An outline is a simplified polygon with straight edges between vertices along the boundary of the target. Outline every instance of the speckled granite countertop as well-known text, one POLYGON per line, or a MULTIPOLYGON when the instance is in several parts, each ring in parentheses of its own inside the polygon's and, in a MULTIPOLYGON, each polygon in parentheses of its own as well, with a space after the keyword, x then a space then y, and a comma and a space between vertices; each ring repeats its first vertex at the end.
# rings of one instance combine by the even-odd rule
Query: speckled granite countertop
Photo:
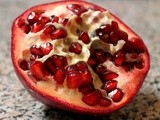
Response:
MULTIPOLYGON (((138 94, 132 102, 122 109, 109 115, 97 118, 93 117, 89 117, 76 115, 72 113, 68 113, 63 111, 57 110, 52 110, 46 107, 42 104, 38 102, 29 95, 23 87, 16 76, 13 69, 10 58, 10 35, 11 25, 14 18, 26 9, 32 6, 40 3, 44 3, 43 0, 37 0, 33 1, 29 0, 0 0, 0 62, 0 120, 82 120, 86 120, 91 119, 96 120, 160 120, 160 14, 159 10, 160 0, 120 0, 87 0, 107 8, 118 16, 124 21, 132 28, 141 36, 148 47, 151 54, 151 68, 149 73, 143 85, 138 94)), ((55 0, 45 0, 46 2, 50 2, 55 0)))

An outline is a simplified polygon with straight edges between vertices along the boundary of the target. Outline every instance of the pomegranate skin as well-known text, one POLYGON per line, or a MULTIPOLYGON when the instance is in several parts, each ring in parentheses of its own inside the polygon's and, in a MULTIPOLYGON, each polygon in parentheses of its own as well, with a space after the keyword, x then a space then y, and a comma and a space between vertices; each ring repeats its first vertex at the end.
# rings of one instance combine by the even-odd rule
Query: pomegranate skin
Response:
MULTIPOLYGON (((18 30, 16 29, 18 29, 16 25, 17 24, 17 20, 22 17, 24 18, 25 17, 32 11, 38 8, 41 8, 45 10, 47 7, 48 5, 49 7, 48 9, 54 6, 60 5, 63 4, 77 4, 85 6, 89 6, 93 8, 97 9, 101 11, 105 11, 105 9, 99 6, 83 1, 69 0, 67 1, 66 0, 62 1, 44 4, 33 7, 27 10, 19 16, 17 17, 13 23, 12 29, 11 44, 11 57, 14 69, 19 79, 27 91, 35 98, 39 101, 45 104, 46 105, 54 107, 52 108, 57 108, 65 110, 83 114, 92 115, 105 115, 117 110, 123 107, 129 103, 132 100, 139 90, 144 80, 148 73, 150 66, 150 59, 148 51, 146 47, 147 46, 144 46, 145 54, 145 67, 143 73, 140 78, 141 78, 137 84, 136 82, 136 86, 132 92, 130 96, 127 96, 126 100, 125 100, 119 104, 118 105, 114 104, 110 107, 106 108, 106 110, 97 108, 93 109, 81 107, 81 105, 78 105, 78 106, 59 99, 48 94, 44 93, 39 89, 37 89, 33 82, 30 82, 29 77, 20 69, 18 65, 17 54, 19 54, 18 51, 18 44, 16 43, 18 38, 16 34, 18 30)), ((118 21, 119 24, 124 27, 127 32, 127 33, 132 34, 140 39, 143 44, 144 44, 140 37, 135 33, 127 26, 114 15, 115 14, 110 13, 114 20, 117 21, 118 21)), ((31 76, 30 79, 36 79, 31 76)))

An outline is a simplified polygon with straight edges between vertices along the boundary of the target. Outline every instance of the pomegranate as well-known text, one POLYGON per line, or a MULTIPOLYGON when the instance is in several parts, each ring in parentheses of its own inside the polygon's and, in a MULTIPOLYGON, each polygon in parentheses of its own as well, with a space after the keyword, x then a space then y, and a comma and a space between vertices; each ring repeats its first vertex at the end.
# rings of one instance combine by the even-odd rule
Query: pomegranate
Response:
POLYGON ((36 6, 27 10, 18 17, 16 19, 13 24, 12 30, 11 53, 12 61, 17 75, 24 86, 32 96, 47 105, 58 108, 85 114, 100 115, 108 114, 121 108, 131 101, 138 91, 144 80, 149 70, 150 62, 148 51, 141 38, 109 11, 94 4, 83 1, 70 0, 68 1, 60 1, 36 6))

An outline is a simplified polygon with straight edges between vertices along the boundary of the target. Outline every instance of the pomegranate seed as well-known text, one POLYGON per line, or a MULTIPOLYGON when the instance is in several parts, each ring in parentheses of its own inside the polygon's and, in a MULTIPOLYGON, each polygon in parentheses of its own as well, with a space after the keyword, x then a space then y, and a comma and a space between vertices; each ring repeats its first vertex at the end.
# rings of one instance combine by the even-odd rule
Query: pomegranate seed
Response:
POLYGON ((103 97, 102 99, 101 97, 99 104, 104 107, 107 107, 111 105, 111 100, 108 99, 103 97))
POLYGON ((106 92, 110 92, 117 88, 117 83, 119 83, 115 80, 111 80, 106 82, 101 86, 103 87, 100 87, 106 91, 106 92))
POLYGON ((67 74, 71 74, 73 72, 78 72, 78 70, 76 66, 77 65, 70 65, 72 66, 68 66, 66 69, 67 74))
POLYGON ((83 71, 88 70, 87 64, 85 62, 81 61, 77 63, 76 66, 79 71, 83 71))
POLYGON ((40 14, 36 12, 32 12, 28 15, 27 20, 31 26, 32 25, 35 23, 39 20, 40 14))
POLYGON ((28 65, 28 61, 24 60, 21 60, 19 64, 19 67, 23 70, 29 70, 28 65))
POLYGON ((105 62, 107 59, 103 51, 99 49, 99 50, 96 51, 96 56, 97 60, 101 63, 105 62))
POLYGON ((34 63, 30 65, 30 70, 33 75, 34 76, 39 79, 45 80, 45 76, 47 76, 47 72, 45 68, 43 63, 40 61, 35 61, 34 63))
POLYGON ((103 73, 107 72, 107 68, 106 67, 102 65, 98 65, 96 69, 96 73, 99 75, 103 73))
POLYGON ((117 33, 119 40, 121 40, 128 41, 128 34, 125 32, 121 30, 118 31, 117 29, 118 33, 117 33))
POLYGON ((100 34, 99 36, 100 40, 101 40, 106 43, 109 43, 110 39, 110 36, 107 34, 100 34))
POLYGON ((45 55, 49 54, 53 47, 54 46, 50 43, 49 42, 45 43, 42 43, 40 47, 40 48, 44 55, 45 55))
POLYGON ((51 39, 53 39, 51 40, 64 38, 68 35, 67 34, 66 30, 62 29, 58 29, 54 31, 53 31, 51 35, 51 39))
POLYGON ((82 79, 80 73, 75 71, 73 73, 73 71, 69 73, 67 73, 67 84, 68 88, 73 89, 75 89, 79 87, 81 79, 82 79))
POLYGON ((27 34, 30 32, 31 28, 29 24, 24 22, 25 23, 23 23, 19 26, 22 31, 27 34))
POLYGON ((46 35, 50 35, 52 32, 56 30, 55 26, 53 25, 47 25, 43 30, 43 31, 46 35))
POLYGON ((34 55, 38 55, 43 56, 44 55, 41 49, 41 48, 36 45, 32 45, 30 48, 30 53, 34 55))
POLYGON ((102 96, 101 92, 99 90, 95 90, 94 92, 87 94, 86 94, 82 97, 82 101, 88 105, 93 106, 97 105, 97 103, 98 105, 102 96))
POLYGON ((82 32, 79 36, 79 38, 77 39, 82 40, 83 43, 88 44, 90 42, 90 38, 87 32, 82 32))
POLYGON ((77 24, 81 24, 82 22, 82 18, 78 16, 77 17, 75 20, 77 24))
POLYGON ((111 25, 109 24, 105 24, 107 25, 103 25, 100 27, 100 31, 104 34, 107 33, 108 35, 111 31, 111 25))
POLYGON ((51 19, 52 19, 51 22, 54 23, 54 22, 58 23, 59 21, 59 17, 55 16, 52 16, 51 19))
POLYGON ((103 73, 103 79, 106 81, 112 80, 118 77, 118 74, 114 72, 107 72, 103 73))
POLYGON ((79 16, 84 12, 88 10, 86 9, 82 6, 77 4, 69 4, 68 6, 67 4, 67 9, 71 10, 73 13, 79 16))
POLYGON ((57 70, 54 75, 54 79, 57 83, 58 84, 63 84, 64 80, 66 76, 65 71, 64 69, 57 69, 57 70))
POLYGON ((56 67, 53 62, 51 58, 48 58, 44 63, 45 68, 46 68, 51 75, 54 75, 56 71, 56 67))
POLYGON ((125 57, 124 53, 120 52, 118 52, 114 55, 114 59, 113 57, 115 65, 117 66, 121 66, 125 59, 125 57))
POLYGON ((107 95, 115 102, 118 102, 122 100, 124 94, 121 89, 118 88, 114 90, 107 95))
POLYGON ((40 55, 35 55, 31 54, 30 57, 30 61, 32 61, 32 62, 36 60, 37 59, 44 57, 40 55))
POLYGON ((68 18, 64 18, 61 22, 64 27, 68 22, 68 18))
POLYGON ((88 94, 94 91, 95 89, 93 85, 94 84, 89 84, 87 85, 79 86, 79 88, 78 88, 81 93, 85 95, 86 94, 88 94))
POLYGON ((42 30, 44 26, 44 24, 42 24, 42 23, 38 21, 39 22, 36 22, 33 26, 31 30, 31 32, 36 33, 42 30))
POLYGON ((54 63, 55 66, 58 67, 65 67, 67 65, 67 61, 66 57, 61 56, 57 55, 53 55, 51 58, 54 63))
POLYGON ((71 43, 69 47, 69 51, 75 53, 76 54, 80 54, 82 50, 82 46, 77 42, 72 42, 74 43, 71 43))
POLYGON ((97 60, 95 58, 91 57, 90 56, 87 62, 91 67, 93 67, 97 65, 97 60))
POLYGON ((119 39, 117 34, 118 33, 114 31, 110 33, 110 43, 114 44, 112 45, 117 45, 117 43, 119 39))
POLYGON ((93 81, 91 74, 89 70, 84 70, 86 71, 80 71, 81 76, 82 78, 81 77, 81 81, 80 85, 86 85, 92 83, 92 79, 93 81))
POLYGON ((39 21, 43 24, 45 24, 51 21, 49 17, 43 17, 45 16, 41 17, 40 16, 39 21))
POLYGON ((112 21, 111 23, 111 27, 113 31, 120 29, 119 28, 118 23, 116 21, 112 21))

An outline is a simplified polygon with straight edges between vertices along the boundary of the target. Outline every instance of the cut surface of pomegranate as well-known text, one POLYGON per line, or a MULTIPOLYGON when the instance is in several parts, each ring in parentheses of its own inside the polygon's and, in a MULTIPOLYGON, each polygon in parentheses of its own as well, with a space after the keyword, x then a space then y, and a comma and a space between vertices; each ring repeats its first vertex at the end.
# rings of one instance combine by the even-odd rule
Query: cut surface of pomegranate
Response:
POLYGON ((27 10, 14 20, 12 30, 11 55, 13 64, 16 73, 21 82, 31 95, 43 103, 50 106, 70 111, 78 112, 83 114, 100 115, 108 114, 123 107, 131 101, 140 88, 149 70, 150 62, 148 50, 140 37, 108 10, 88 2, 72 0, 66 1, 67 0, 35 6, 27 10))

